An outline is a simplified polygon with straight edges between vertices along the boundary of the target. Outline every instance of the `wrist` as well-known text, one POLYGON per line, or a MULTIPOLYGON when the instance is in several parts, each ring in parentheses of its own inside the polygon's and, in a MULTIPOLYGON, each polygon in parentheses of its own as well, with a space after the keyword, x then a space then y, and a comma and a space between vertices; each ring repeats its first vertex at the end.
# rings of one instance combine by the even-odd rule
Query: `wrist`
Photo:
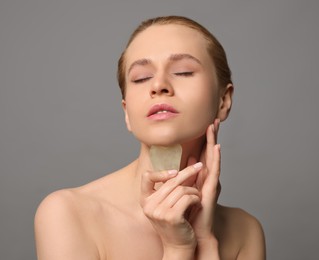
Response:
POLYGON ((204 239, 200 239, 198 240, 197 253, 196 255, 198 260, 211 259, 220 259, 219 252, 219 245, 218 241, 215 236, 211 236, 204 239))
POLYGON ((206 246, 210 247, 215 246, 213 247, 218 247, 218 241, 216 237, 213 234, 204 238, 198 238, 197 241, 197 246, 200 247, 208 247, 206 246))
POLYGON ((176 246, 178 247, 164 247, 163 258, 161 259, 166 260, 194 260, 196 246, 190 247, 180 247, 176 246))

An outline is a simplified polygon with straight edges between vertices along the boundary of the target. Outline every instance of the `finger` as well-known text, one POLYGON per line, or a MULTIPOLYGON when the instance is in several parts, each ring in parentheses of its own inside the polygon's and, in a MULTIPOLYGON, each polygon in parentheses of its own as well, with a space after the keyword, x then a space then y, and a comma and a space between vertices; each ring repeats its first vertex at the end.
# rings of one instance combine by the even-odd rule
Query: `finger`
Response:
MULTIPOLYGON (((195 174, 192 178, 188 178, 185 182, 182 183, 183 186, 190 186, 190 187, 194 185, 195 182, 196 184, 196 180, 199 174, 196 176, 195 174)), ((190 158, 189 156, 187 163, 187 167, 192 165, 196 164, 197 160, 196 162, 196 158, 195 158, 191 156, 190 158)))
POLYGON ((215 139, 214 134, 215 130, 214 129, 214 124, 213 124, 209 126, 206 133, 207 144, 206 145, 206 165, 209 170, 211 169, 211 166, 213 161, 214 153, 215 139))
POLYGON ((147 215, 150 219, 163 221, 171 225, 176 225, 185 224, 185 214, 187 210, 188 209, 193 205, 199 205, 200 203, 200 199, 198 196, 194 195, 185 195, 175 204, 173 208, 168 209, 161 206, 160 206, 155 209, 148 215, 147 215))
POLYGON ((197 176, 196 183, 196 188, 200 191, 201 191, 207 175, 207 167, 206 167, 204 168, 203 168, 197 176))
POLYGON ((215 144, 214 149, 214 159, 212 165, 212 169, 208 172, 207 176, 203 185, 202 192, 201 204, 202 206, 201 210, 202 212, 202 224, 205 226, 211 226, 214 218, 214 214, 216 205, 218 199, 219 191, 219 187, 218 182, 219 184, 220 166, 220 146, 215 144))
POLYGON ((159 203, 161 203, 176 187, 181 185, 186 181, 194 176, 198 174, 198 172, 202 169, 203 163, 199 162, 195 164, 184 169, 184 170, 180 171, 176 177, 169 180, 164 183, 156 192, 152 194, 152 198, 154 202, 159 203))
POLYGON ((182 215, 184 215, 187 209, 188 209, 192 206, 198 204, 200 204, 201 200, 201 199, 199 196, 195 195, 184 195, 174 206, 172 209, 173 211, 178 212, 182 215))
POLYGON ((154 172, 148 171, 143 174, 142 173, 141 184, 141 190, 142 196, 144 196, 146 197, 151 195, 154 191, 154 187, 155 183, 160 182, 165 182, 170 179, 174 177, 178 174, 178 171, 176 170, 170 170, 168 171, 154 172))
POLYGON ((220 170, 220 161, 221 163, 220 157, 221 159, 220 152, 220 145, 218 144, 214 146, 214 158, 212 164, 212 168, 209 172, 205 181, 203 185, 202 192, 202 203, 207 205, 211 205, 213 201, 217 201, 218 191, 219 187, 218 182, 219 184, 220 170))
MULTIPOLYGON (((204 175, 205 177, 204 169, 203 169, 197 174, 196 179, 190 179, 182 184, 182 185, 189 186, 195 186, 200 191, 203 183, 204 175)), ((196 158, 191 156, 188 158, 187 165, 188 166, 192 165, 196 163, 196 158)))
POLYGON ((218 118, 217 117, 214 121, 214 126, 215 132, 214 130, 215 143, 217 143, 218 137, 219 128, 220 124, 220 119, 218 118))
POLYGON ((168 181, 163 185, 164 187, 167 183, 167 186, 171 186, 171 190, 178 186, 183 184, 186 181, 191 178, 195 175, 197 175, 200 170, 202 169, 203 165, 203 163, 202 162, 198 162, 194 164, 187 167, 181 171, 179 173, 175 178, 168 181))
POLYGON ((197 188, 186 186, 179 186, 175 188, 162 203, 162 206, 166 208, 172 208, 183 196, 188 195, 195 195, 199 197, 200 197, 200 193, 197 188))

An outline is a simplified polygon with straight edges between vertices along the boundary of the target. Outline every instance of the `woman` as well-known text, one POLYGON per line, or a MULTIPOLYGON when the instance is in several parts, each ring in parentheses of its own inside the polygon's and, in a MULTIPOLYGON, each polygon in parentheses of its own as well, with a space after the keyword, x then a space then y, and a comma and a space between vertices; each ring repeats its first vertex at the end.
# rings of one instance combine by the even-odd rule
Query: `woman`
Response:
POLYGON ((51 194, 41 203, 35 217, 35 229, 38 259, 78 259, 222 259, 265 259, 265 251, 263 231, 258 221, 243 210, 225 207, 217 204, 220 187, 219 183, 220 163, 220 145, 216 144, 219 122, 226 119, 231 109, 233 88, 231 77, 224 50, 218 41, 205 28, 188 18, 172 16, 147 20, 140 25, 132 35, 126 48, 119 61, 118 78, 123 98, 122 103, 127 127, 141 143, 140 153, 137 159, 124 168, 86 185, 76 188, 58 191, 51 194), (170 147, 179 144, 182 148, 180 170, 154 171, 150 157, 150 146, 170 147))

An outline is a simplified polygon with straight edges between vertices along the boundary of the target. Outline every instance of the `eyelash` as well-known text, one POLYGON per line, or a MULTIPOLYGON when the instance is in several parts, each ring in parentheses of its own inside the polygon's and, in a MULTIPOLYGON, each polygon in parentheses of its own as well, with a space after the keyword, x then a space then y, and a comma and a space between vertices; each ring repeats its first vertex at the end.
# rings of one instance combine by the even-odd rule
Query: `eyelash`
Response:
MULTIPOLYGON (((188 77, 193 76, 194 72, 177 72, 179 73, 175 73, 173 74, 177 76, 181 76, 188 77)), ((152 78, 153 77, 145 77, 147 78, 136 79, 138 80, 133 80, 133 83, 137 84, 142 83, 152 78)))
POLYGON ((152 77, 145 77, 147 78, 136 79, 138 80, 133 80, 133 83, 137 83, 136 84, 145 82, 146 81, 152 77))
POLYGON ((185 72, 173 73, 178 76, 183 76, 188 77, 193 76, 194 72, 188 71, 190 72, 185 72))

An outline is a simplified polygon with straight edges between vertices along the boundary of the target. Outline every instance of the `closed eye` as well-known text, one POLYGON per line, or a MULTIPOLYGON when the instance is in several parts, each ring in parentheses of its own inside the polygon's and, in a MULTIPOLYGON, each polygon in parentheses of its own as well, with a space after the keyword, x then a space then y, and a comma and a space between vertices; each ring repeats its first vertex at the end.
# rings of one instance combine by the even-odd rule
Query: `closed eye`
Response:
POLYGON ((174 73, 175 75, 180 76, 185 76, 186 77, 193 76, 194 72, 190 72, 192 71, 188 72, 182 72, 174 73))
POLYGON ((146 78, 135 79, 137 80, 132 80, 132 82, 138 84, 138 83, 142 83, 150 79, 152 77, 144 77, 146 78))

